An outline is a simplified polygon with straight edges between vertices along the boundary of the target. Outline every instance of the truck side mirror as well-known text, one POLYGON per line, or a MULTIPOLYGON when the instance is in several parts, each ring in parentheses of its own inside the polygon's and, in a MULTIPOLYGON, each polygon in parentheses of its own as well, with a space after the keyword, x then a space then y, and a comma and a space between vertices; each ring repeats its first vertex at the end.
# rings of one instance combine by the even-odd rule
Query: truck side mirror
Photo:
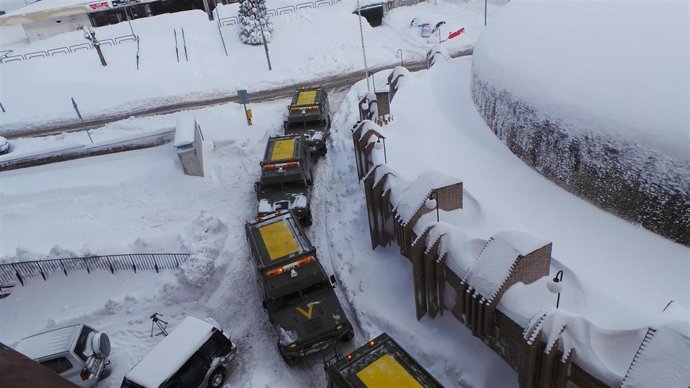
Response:
POLYGON ((329 279, 331 284, 332 288, 336 288, 337 284, 336 280, 335 275, 330 275, 329 279))

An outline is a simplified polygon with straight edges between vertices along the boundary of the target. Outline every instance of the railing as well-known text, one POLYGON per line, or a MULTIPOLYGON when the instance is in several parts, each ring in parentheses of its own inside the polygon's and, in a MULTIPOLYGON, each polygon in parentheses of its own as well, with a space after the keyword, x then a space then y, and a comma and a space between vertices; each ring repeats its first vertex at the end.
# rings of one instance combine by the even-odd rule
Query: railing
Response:
POLYGON ((17 262, 0 264, 0 286, 12 286, 19 282, 23 287, 28 279, 40 276, 43 280, 47 280, 49 275, 60 272, 66 276, 70 273, 76 271, 86 271, 89 275, 92 271, 99 270, 109 271, 113 274, 118 271, 131 271, 135 273, 141 270, 154 270, 158 272, 164 269, 174 269, 187 260, 190 254, 132 254, 97 256, 78 258, 50 259, 46 260, 17 262))
MULTIPOLYGON (((343 0, 316 0, 316 1, 290 5, 274 9, 268 9, 266 13, 270 16, 275 16, 288 14, 296 12, 303 9, 314 9, 326 6, 335 5, 343 0)), ((235 25, 239 23, 238 16, 231 16, 219 19, 221 26, 226 26, 235 25)))
MULTIPOLYGON (((54 48, 45 50, 41 50, 22 54, 16 54, 10 55, 13 50, 0 51, 0 63, 5 63, 14 62, 38 58, 45 58, 60 54, 69 54, 81 51, 87 51, 92 49, 95 47, 90 43, 85 42, 78 44, 54 48)), ((136 42, 136 37, 132 34, 112 38, 102 39, 98 40, 101 46, 115 46, 128 41, 136 42)))

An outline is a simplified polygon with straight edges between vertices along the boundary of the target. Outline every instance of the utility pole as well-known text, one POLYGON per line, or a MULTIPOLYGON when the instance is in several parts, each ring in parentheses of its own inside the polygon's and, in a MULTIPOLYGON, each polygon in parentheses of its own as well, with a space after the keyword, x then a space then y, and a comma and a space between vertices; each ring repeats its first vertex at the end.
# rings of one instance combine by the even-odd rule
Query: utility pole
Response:
POLYGON ((84 30, 84 37, 91 42, 96 50, 100 60, 102 66, 107 66, 107 64, 102 52, 100 45, 100 43, 96 38, 95 32, 93 30, 89 29, 88 30, 84 30))
POLYGON ((369 74, 367 62, 363 35, 362 18, 361 11, 360 2, 361 1, 357 0, 357 8, 359 19, 359 23, 361 42, 363 54, 363 58, 365 67, 365 72, 367 84, 367 89, 369 93, 371 90, 369 83, 369 74))
POLYGON ((263 29, 261 19, 258 19, 259 23, 260 29, 262 35, 263 43, 265 50, 268 66, 269 71, 273 70, 272 69, 267 43, 263 29))

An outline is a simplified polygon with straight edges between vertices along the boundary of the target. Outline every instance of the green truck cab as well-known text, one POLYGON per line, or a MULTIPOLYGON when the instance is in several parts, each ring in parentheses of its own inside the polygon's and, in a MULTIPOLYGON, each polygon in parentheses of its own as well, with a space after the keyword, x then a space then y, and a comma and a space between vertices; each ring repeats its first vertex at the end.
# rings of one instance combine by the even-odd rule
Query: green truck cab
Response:
POLYGON ((313 181, 311 155, 305 139, 302 135, 283 136, 269 137, 263 159, 260 163, 261 169, 260 181, 255 183, 255 190, 258 202, 258 216, 261 217, 279 211, 292 209, 304 225, 311 225, 312 217, 310 206, 311 191, 310 187, 313 181))
POLYGON ((325 362, 324 366, 328 379, 327 388, 372 388, 395 387, 440 388, 444 387, 435 378, 387 334, 383 333, 347 355, 334 357, 325 362))
POLYGON ((245 228, 253 259, 257 269, 259 282, 263 292, 263 305, 278 335, 278 350, 288 364, 294 364, 302 357, 322 350, 334 345, 338 341, 350 341, 353 336, 353 329, 344 312, 333 289, 335 285, 335 276, 328 277, 318 259, 316 251, 302 230, 292 211, 286 211, 267 216, 246 224, 245 228))
POLYGON ((307 87, 296 90, 291 102, 287 109, 287 114, 284 124, 285 135, 299 133, 304 135, 313 154, 324 156, 327 151, 326 142, 330 136, 331 120, 329 113, 330 109, 327 92, 324 87, 319 86, 307 87))

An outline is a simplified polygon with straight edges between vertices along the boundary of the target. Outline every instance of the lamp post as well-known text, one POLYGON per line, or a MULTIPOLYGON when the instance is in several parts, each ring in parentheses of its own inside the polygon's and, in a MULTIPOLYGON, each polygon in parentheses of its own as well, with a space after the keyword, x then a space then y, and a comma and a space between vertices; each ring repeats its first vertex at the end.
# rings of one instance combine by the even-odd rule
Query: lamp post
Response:
POLYGON ((365 71, 367 83, 367 91, 370 92, 371 90, 369 83, 368 74, 369 76, 368 66, 367 64, 365 48, 363 35, 362 18, 361 11, 360 2, 361 1, 357 0, 357 10, 359 18, 359 25, 361 41, 362 48, 363 54, 363 58, 365 67, 365 71))
POLYGON ((486 26, 487 22, 487 4, 488 0, 485 0, 485 5, 484 9, 485 7, 484 18, 484 26, 486 26))
POLYGON ((439 215, 438 198, 438 194, 437 190, 433 190, 432 193, 433 198, 431 196, 425 201, 425 205, 429 210, 436 209, 437 221, 438 223, 439 221, 439 215))
POLYGON ((259 20, 260 31, 261 31, 263 43, 265 50, 268 66, 269 71, 273 70, 272 69, 271 63, 269 55, 269 51, 267 45, 266 39, 264 33, 261 20, 259 20))
POLYGON ((385 143, 385 137, 379 137, 376 142, 374 146, 375 148, 379 149, 383 148, 384 154, 384 162, 387 163, 387 157, 385 143), (383 143, 380 142, 383 140, 383 143))
POLYGON ((549 291, 553 293, 558 295, 557 300, 556 307, 558 310, 560 299, 560 294, 562 290, 563 271, 559 270, 556 274, 553 279, 552 279, 547 282, 547 287, 549 291))
POLYGON ((399 57, 401 62, 401 66, 404 66, 403 57, 403 52, 401 48, 396 51, 396 57, 400 56, 399 57))

